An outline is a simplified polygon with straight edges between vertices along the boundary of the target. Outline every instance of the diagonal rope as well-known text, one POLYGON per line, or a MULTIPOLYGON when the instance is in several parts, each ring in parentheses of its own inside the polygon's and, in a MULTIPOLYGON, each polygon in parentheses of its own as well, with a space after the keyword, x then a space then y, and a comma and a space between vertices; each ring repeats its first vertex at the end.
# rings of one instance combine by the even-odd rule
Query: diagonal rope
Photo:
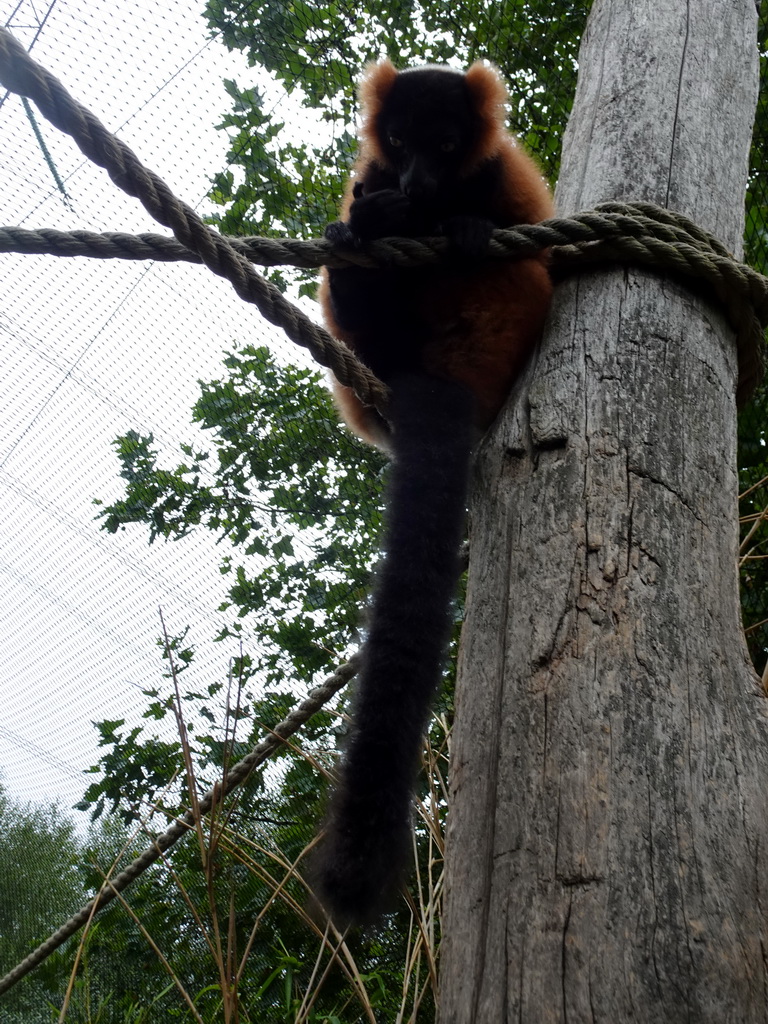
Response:
POLYGON ((104 889, 6 975, 0 979, 0 994, 7 991, 49 956, 154 863, 173 845, 192 831, 196 823, 227 795, 244 782, 251 772, 281 746, 282 742, 294 733, 355 675, 359 666, 359 654, 354 656, 311 692, 300 704, 241 760, 229 769, 224 785, 217 784, 200 799, 197 816, 189 810, 160 836, 111 881, 109 888, 104 889))
POLYGON ((93 113, 76 101, 52 74, 33 61, 18 41, 6 30, 0 28, 0 83, 15 92, 32 99, 49 121, 74 139, 83 154, 107 171, 114 182, 126 193, 139 199, 153 218, 171 229, 179 243, 196 254, 209 269, 230 281, 239 297, 254 304, 268 321, 282 328, 291 340, 308 349, 321 365, 330 366, 333 359, 334 372, 341 383, 351 386, 365 404, 384 406, 389 392, 374 375, 362 365, 348 348, 315 324, 287 300, 278 289, 256 272, 247 260, 227 239, 205 224, 195 211, 178 199, 159 176, 144 166, 128 146, 109 132, 93 113))

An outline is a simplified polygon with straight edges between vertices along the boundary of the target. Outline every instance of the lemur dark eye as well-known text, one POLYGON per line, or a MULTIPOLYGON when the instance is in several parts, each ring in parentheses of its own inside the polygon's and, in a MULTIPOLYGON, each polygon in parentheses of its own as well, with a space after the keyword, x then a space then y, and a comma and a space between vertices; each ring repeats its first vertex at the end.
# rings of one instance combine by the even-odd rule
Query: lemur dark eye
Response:
POLYGON ((440 148, 442 152, 446 153, 450 153, 456 150, 456 142, 451 140, 447 140, 442 142, 440 148))
POLYGON ((390 135, 388 140, 390 144, 394 148, 398 148, 402 146, 402 140, 398 137, 394 135, 390 135))

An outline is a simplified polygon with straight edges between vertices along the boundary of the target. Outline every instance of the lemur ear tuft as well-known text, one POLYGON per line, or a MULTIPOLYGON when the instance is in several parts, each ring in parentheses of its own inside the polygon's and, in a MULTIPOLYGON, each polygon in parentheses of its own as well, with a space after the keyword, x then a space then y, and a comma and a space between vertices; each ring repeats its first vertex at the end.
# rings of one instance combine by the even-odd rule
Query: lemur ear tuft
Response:
POLYGON ((504 130, 507 114, 506 106, 508 99, 508 91, 496 67, 479 62, 475 62, 464 75, 480 125, 477 143, 472 155, 474 165, 496 154, 498 147, 499 130, 504 130))
POLYGON ((399 73, 390 60, 385 59, 381 61, 368 64, 365 69, 358 92, 363 118, 360 135, 363 150, 370 156, 382 160, 383 156, 376 128, 377 122, 384 104, 399 73))

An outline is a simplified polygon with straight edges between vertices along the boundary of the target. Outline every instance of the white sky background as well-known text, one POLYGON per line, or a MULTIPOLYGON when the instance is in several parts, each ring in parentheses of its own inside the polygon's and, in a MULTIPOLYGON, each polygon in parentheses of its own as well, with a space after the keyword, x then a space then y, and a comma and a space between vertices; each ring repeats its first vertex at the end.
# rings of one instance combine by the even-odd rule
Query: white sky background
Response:
MULTIPOLYGON (((289 348, 227 284, 199 266, 0 254, 0 699, 0 772, 12 797, 72 806, 91 779, 81 773, 98 758, 93 719, 134 717, 144 701, 140 689, 160 683, 162 667, 155 641, 160 631, 158 606, 171 633, 192 624, 190 638, 200 649, 191 684, 226 678, 227 660, 236 650, 208 643, 222 622, 215 611, 226 585, 216 568, 223 552, 204 535, 148 546, 146 530, 138 526, 113 536, 98 530, 92 498, 114 499, 121 491, 111 440, 130 429, 154 433, 162 462, 176 464, 179 441, 200 437, 189 419, 198 381, 221 376, 221 354, 237 340, 289 348)), ((212 175, 225 168, 226 133, 213 129, 230 106, 221 79, 234 77, 242 87, 256 81, 244 58, 207 39, 199 0, 57 0, 31 55, 51 71, 183 199, 201 212, 212 175)), ((29 227, 166 232, 35 110, 43 136, 73 203, 69 210, 56 188, 18 97, 11 93, 0 108, 0 223, 29 227)), ((0 0, 0 20, 28 47, 49 4, 0 0)), ((290 359, 303 359, 291 346, 290 359)))

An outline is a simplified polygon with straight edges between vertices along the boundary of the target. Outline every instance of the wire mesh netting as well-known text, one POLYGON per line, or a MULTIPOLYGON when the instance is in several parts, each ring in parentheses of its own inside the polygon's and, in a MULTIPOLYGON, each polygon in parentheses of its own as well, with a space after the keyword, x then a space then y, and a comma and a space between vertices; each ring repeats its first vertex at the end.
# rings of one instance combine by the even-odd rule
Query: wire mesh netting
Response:
MULTIPOLYGON (((0 971, 10 970, 189 806, 355 650, 379 532, 383 459, 341 429, 318 367, 205 268, 185 263, 0 255, 2 568, 4 593, 0 662, 5 710, 1 726, 0 971)), ((354 150, 355 82, 365 61, 389 53, 401 64, 496 62, 510 86, 511 123, 553 183, 576 80, 578 46, 590 3, 404 3, 138 2, 0 0, 2 23, 187 203, 225 234, 317 237, 334 217, 354 150)), ((206 826, 153 867, 92 924, 0 999, 0 1022, 51 1020, 51 1006, 72 1022, 174 1019, 288 1021, 428 1020, 433 1017, 451 685, 434 712, 418 803, 417 882, 389 928, 339 942, 313 911, 304 867, 322 809, 323 784, 346 724, 337 710, 316 715, 280 756, 259 766, 241 792, 217 806, 206 826)), ((140 233, 160 230, 147 214, 20 96, 0 92, 1 222, 23 227, 140 233)), ((768 507, 764 388, 760 390, 740 419, 743 610, 750 652, 760 674, 768 651, 768 594, 763 510, 768 507)), ((763 62, 747 207, 746 251, 753 267, 766 271, 766 82, 763 62)), ((316 321, 315 273, 277 269, 267 274, 316 321)), ((759 43, 763 54, 768 20, 763 8, 759 43)))

